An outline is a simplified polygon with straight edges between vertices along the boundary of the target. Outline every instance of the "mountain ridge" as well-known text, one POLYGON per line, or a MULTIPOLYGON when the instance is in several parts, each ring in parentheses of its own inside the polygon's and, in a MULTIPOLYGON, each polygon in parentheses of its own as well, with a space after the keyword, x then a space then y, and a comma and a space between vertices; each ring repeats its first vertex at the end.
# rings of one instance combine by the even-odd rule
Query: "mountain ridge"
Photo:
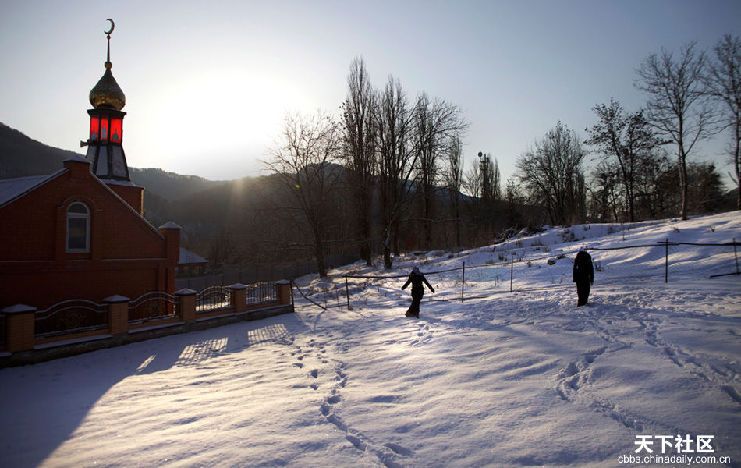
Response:
MULTIPOLYGON (((51 146, 34 139, 0 121, 0 179, 49 174, 54 172, 62 167, 62 162, 69 157, 85 157, 83 154, 51 146)), ((230 183, 232 181, 213 181, 197 175, 185 175, 158 168, 139 168, 129 167, 131 179, 135 183, 144 187, 150 194, 167 201, 174 201, 189 197, 203 190, 230 183)))

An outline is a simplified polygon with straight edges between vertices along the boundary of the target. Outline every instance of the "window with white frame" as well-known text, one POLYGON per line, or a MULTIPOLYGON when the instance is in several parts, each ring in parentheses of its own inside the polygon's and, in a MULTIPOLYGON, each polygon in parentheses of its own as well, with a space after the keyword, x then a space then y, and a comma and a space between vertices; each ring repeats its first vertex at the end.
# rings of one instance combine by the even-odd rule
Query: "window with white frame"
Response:
POLYGON ((85 204, 79 202, 75 202, 68 207, 67 214, 67 239, 66 248, 67 252, 89 252, 90 244, 90 212, 88 208, 85 204))

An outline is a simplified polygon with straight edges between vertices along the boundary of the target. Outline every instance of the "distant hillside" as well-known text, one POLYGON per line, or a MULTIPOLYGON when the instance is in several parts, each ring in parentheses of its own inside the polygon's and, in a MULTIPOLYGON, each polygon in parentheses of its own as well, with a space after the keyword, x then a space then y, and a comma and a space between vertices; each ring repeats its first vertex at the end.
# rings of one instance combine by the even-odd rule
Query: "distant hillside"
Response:
POLYGON ((61 168, 63 160, 73 156, 81 156, 77 153, 48 146, 27 136, 19 131, 12 128, 0 122, 0 178, 8 178, 49 174, 61 168))
MULTIPOLYGON (((9 178, 48 174, 62 168, 62 161, 72 156, 81 156, 81 154, 46 145, 27 136, 21 132, 0 122, 0 178, 9 178)), ((214 182, 198 176, 184 175, 164 171, 158 168, 148 168, 142 169, 130 168, 131 177, 133 182, 146 188, 148 199, 171 201, 187 197, 206 189, 225 184, 225 182, 214 182)))
POLYGON ((142 169, 130 167, 130 176, 133 182, 155 193, 162 198, 172 201, 182 199, 207 189, 227 184, 227 182, 221 181, 212 181, 199 176, 191 175, 183 175, 165 171, 159 168, 144 168, 142 169))

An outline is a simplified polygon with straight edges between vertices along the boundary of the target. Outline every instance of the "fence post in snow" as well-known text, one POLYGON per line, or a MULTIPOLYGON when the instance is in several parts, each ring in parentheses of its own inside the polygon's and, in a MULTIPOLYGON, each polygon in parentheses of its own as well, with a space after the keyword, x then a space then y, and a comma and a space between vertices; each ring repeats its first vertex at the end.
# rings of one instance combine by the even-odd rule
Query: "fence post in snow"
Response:
POLYGON ((514 256, 514 252, 511 252, 511 258, 510 267, 511 265, 510 274, 510 292, 514 291, 513 290, 513 270, 514 256))
POLYGON ((668 236, 665 240, 665 283, 668 283, 668 259, 669 243, 668 236))
POLYGON ((465 261, 463 261, 462 273, 462 277, 461 296, 461 302, 463 302, 464 298, 465 278, 465 261))
POLYGON ((348 283, 348 279, 346 275, 345 279, 346 293, 347 307, 349 311, 350 309, 349 288, 348 283))

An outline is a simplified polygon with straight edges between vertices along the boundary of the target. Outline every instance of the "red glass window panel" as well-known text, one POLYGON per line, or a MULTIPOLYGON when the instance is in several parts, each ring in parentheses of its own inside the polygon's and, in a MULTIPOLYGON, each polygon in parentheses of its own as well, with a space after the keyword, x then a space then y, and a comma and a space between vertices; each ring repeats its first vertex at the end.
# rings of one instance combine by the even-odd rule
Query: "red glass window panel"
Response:
POLYGON ((107 118, 103 118, 100 122, 100 137, 101 141, 107 141, 108 139, 108 120, 107 118))
POLYGON ((99 133, 99 117, 95 116, 91 116, 90 121, 90 140, 95 141, 99 140, 98 139, 99 133))
POLYGON ((115 143, 120 144, 122 139, 122 119, 118 118, 111 119, 110 132, 110 138, 111 142, 115 143))

